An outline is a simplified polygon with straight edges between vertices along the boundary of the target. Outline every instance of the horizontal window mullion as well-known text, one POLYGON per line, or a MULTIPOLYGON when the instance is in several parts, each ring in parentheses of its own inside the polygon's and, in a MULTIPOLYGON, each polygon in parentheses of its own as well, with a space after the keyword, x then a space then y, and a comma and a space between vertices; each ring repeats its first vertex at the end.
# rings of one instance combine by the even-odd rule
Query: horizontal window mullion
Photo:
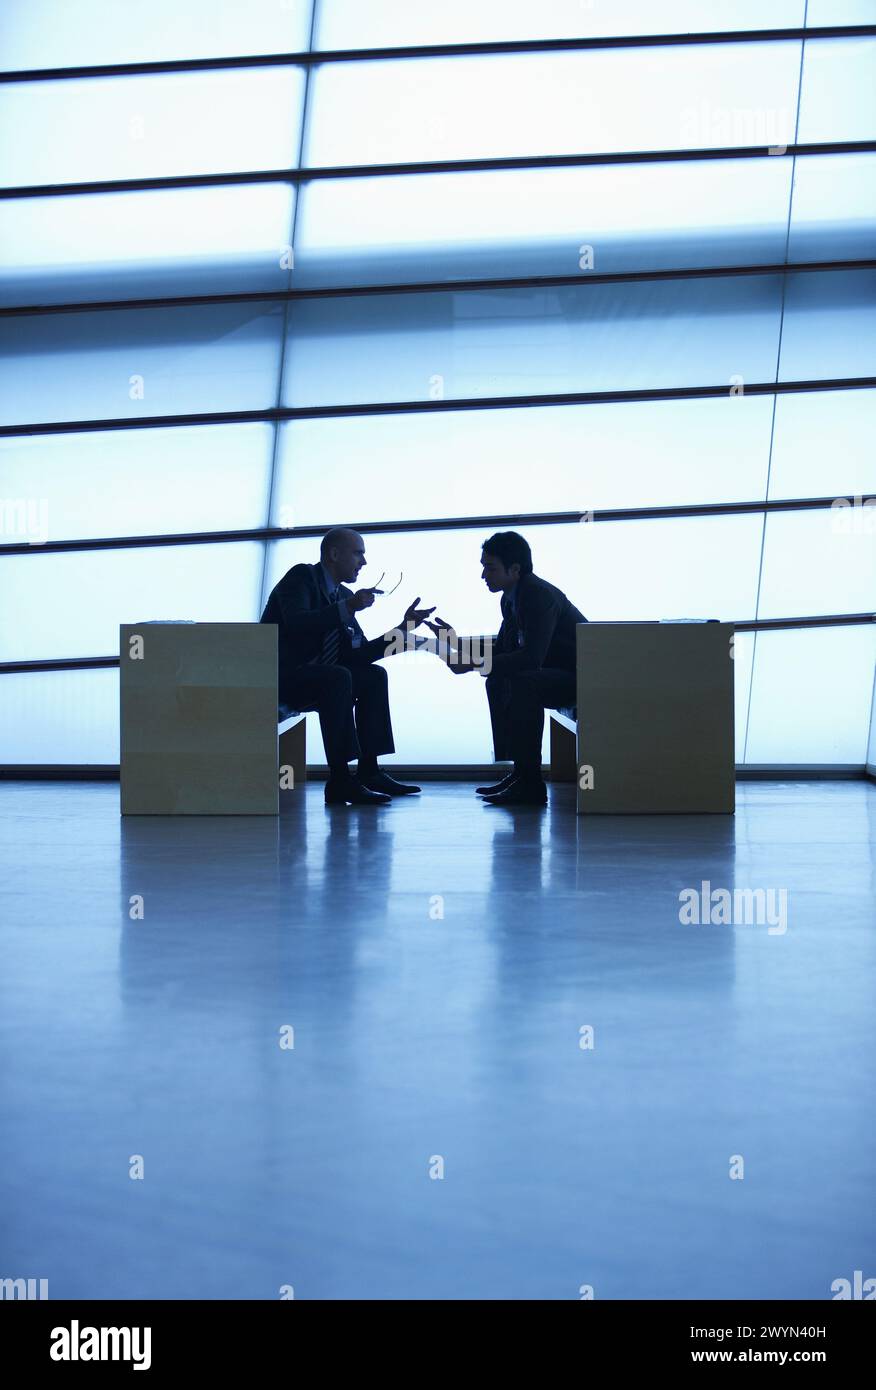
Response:
MULTIPOLYGON (((395 534, 468 529, 499 529, 516 526, 536 527, 540 526, 754 514, 830 509, 837 500, 853 495, 848 492, 819 497, 625 508, 601 508, 586 512, 566 511, 378 521, 351 523, 361 534, 395 534)), ((85 538, 30 543, 26 542, 0 545, 0 557, 49 553, 232 543, 247 541, 276 541, 320 538, 325 530, 324 524, 289 528, 267 527, 235 530, 85 538)))
POLYGON ((82 196, 90 194, 243 184, 285 182, 299 184, 320 180, 506 170, 749 159, 774 159, 876 152, 876 139, 792 144, 778 148, 770 145, 711 147, 642 151, 623 151, 465 159, 381 164, 362 164, 161 176, 116 180, 85 181, 76 183, 11 186, 0 188, 0 200, 42 197, 82 196))
POLYGON ((735 43, 762 43, 876 36, 876 24, 860 24, 742 30, 705 31, 694 33, 628 35, 493 41, 353 49, 331 49, 272 54, 234 55, 212 58, 174 59, 54 68, 23 69, 0 72, 0 83, 52 81, 256 67, 293 66, 316 66, 320 64, 401 60, 422 58, 494 55, 646 47, 690 46, 735 43))
POLYGON ((286 407, 274 407, 258 410, 163 415, 0 425, 0 438, 8 438, 114 430, 243 423, 456 411, 505 409, 644 401, 726 398, 732 393, 751 396, 791 394, 833 390, 870 389, 876 387, 876 376, 745 383, 743 391, 728 390, 728 385, 678 387, 534 395, 462 398, 286 407))
POLYGON ((249 291, 48 304, 0 306, 0 318, 134 309, 175 308, 214 304, 265 303, 321 299, 446 292, 459 293, 493 290, 570 287, 585 284, 613 284, 833 271, 834 270, 876 270, 876 258, 842 260, 660 269, 601 273, 582 272, 576 275, 557 275, 448 280, 317 287, 272 291, 249 291))

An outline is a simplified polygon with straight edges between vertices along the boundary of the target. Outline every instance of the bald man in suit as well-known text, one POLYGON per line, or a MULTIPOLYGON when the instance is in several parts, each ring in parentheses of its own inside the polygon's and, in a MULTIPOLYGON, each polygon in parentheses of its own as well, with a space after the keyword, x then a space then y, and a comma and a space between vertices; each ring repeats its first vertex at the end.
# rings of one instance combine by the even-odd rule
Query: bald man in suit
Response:
MULTIPOLYGON (((329 770, 325 793, 326 805, 386 805, 394 798, 419 793, 420 787, 399 783, 377 765, 379 755, 395 752, 390 716, 386 670, 374 663, 398 650, 398 645, 383 637, 367 640, 355 615, 371 606, 379 590, 365 588, 354 591, 349 588, 365 564, 365 542, 359 533, 347 528, 333 528, 322 539, 318 563, 294 565, 274 587, 259 621, 278 625, 278 701, 300 712, 318 711, 329 770), (359 760, 356 774, 348 766, 353 759, 359 760)), ((404 632, 414 631, 435 609, 417 609, 417 597, 405 613, 398 627, 404 632)))

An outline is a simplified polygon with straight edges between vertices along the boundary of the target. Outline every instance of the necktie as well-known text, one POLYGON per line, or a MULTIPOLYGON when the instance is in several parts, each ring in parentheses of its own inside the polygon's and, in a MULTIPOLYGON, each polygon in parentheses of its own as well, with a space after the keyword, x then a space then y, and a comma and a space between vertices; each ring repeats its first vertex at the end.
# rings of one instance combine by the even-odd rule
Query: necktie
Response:
MULTIPOLYGON (((337 663, 339 654, 341 635, 339 626, 335 625, 324 634, 320 654, 312 660, 312 664, 333 665, 337 663)), ((335 608, 339 600, 339 591, 336 589, 329 599, 330 604, 335 608)))
POLYGON ((517 647, 520 642, 520 637, 516 611, 513 603, 509 600, 507 605, 506 618, 508 625, 508 636, 510 640, 510 645, 517 647))

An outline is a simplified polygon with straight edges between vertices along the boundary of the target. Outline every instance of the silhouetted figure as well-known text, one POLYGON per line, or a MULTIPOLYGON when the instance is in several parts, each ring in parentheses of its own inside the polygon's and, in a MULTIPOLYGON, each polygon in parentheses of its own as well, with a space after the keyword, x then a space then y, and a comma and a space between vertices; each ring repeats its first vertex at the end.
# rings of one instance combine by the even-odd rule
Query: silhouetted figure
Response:
MULTIPOLYGON (((513 760, 513 770, 496 785, 476 789, 490 805, 546 804, 547 794, 540 766, 545 708, 566 708, 576 704, 576 625, 588 621, 560 589, 534 574, 530 547, 524 538, 514 531, 495 534, 484 543, 481 556, 482 578, 491 592, 501 592, 501 626, 493 647, 490 673, 486 679, 496 761, 513 760)), ((479 667, 449 658, 448 667, 462 675, 479 667)), ((438 636, 453 630, 440 618, 428 625, 438 636)))
MULTIPOLYGON (((297 564, 275 585, 259 621, 278 624, 278 703, 300 712, 318 711, 329 769, 325 795, 326 804, 387 804, 392 797, 419 793, 420 787, 401 784, 378 767, 377 757, 395 751, 390 718, 386 670, 373 664, 395 650, 384 637, 367 640, 355 615, 373 604, 377 590, 367 587, 354 592, 345 586, 355 580, 366 562, 363 536, 347 528, 335 528, 323 537, 318 564, 297 564), (358 758, 357 774, 351 773, 348 764, 358 758)), ((398 625, 403 632, 422 623, 435 609, 418 610, 416 598, 398 625)))

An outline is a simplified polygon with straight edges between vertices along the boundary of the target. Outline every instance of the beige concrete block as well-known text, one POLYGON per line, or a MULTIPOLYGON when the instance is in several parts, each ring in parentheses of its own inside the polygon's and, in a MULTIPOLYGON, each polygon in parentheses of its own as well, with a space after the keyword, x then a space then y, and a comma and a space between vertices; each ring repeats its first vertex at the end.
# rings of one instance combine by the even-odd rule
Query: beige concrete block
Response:
POLYGON ((277 709, 277 626, 254 623, 124 624, 120 629, 121 814, 278 814, 277 709))
POLYGON ((732 813, 735 805, 734 671, 731 650, 732 624, 724 623, 587 623, 577 627, 578 765, 593 768, 593 788, 577 790, 578 813, 732 813))

